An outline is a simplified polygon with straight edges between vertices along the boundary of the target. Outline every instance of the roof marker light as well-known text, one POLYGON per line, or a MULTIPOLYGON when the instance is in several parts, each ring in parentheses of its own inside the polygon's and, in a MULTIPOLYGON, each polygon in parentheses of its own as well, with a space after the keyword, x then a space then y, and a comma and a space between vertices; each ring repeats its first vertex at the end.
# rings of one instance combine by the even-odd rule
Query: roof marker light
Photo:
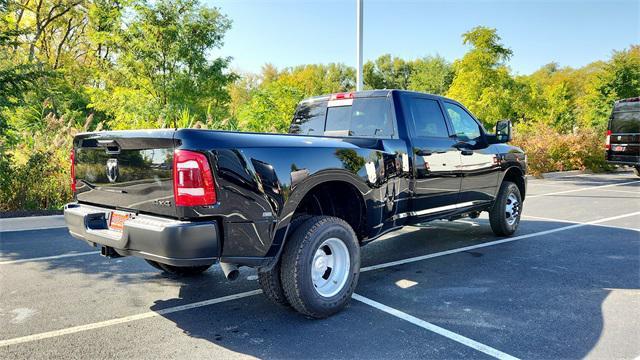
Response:
POLYGON ((330 100, 336 100, 349 99, 353 99, 354 97, 354 93, 352 92, 348 92, 350 93, 340 93, 332 94, 330 98, 330 100))

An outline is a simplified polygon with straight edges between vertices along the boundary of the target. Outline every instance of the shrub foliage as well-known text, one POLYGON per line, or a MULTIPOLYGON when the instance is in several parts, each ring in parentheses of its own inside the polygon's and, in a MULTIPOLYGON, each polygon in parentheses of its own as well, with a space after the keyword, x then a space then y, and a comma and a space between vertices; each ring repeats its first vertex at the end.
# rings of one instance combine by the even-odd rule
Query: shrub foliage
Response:
POLYGON ((581 128, 572 133, 562 133, 547 124, 541 122, 530 126, 517 126, 513 143, 526 151, 529 166, 528 171, 533 175, 549 172, 571 170, 590 170, 596 172, 600 172, 611 169, 605 161, 604 153, 603 138, 601 133, 592 128, 581 128))

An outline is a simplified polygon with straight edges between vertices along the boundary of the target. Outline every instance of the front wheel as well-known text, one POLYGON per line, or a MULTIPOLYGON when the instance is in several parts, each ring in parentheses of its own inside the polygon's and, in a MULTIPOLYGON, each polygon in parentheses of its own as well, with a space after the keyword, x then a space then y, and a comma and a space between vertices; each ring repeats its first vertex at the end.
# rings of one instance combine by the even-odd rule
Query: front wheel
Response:
POLYGON ((338 218, 325 216, 317 216, 308 220, 298 227, 292 236, 287 242, 282 256, 281 273, 282 286, 287 299, 291 306, 299 312, 307 316, 315 318, 325 318, 338 312, 347 305, 356 287, 360 269, 360 250, 357 238, 351 227, 343 220, 338 218))
POLYGON ((519 224, 522 210, 522 199, 519 189, 515 183, 507 181, 504 181, 501 186, 497 196, 493 205, 489 212, 490 225, 495 235, 500 236, 510 236, 516 231, 519 224))

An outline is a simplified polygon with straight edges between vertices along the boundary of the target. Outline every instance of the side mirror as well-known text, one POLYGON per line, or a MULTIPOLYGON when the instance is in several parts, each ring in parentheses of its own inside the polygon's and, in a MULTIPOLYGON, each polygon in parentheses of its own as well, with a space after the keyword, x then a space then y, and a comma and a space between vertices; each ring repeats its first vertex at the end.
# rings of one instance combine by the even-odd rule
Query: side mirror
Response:
POLYGON ((495 133, 496 139, 498 143, 505 143, 511 140, 511 135, 512 125, 510 120, 501 120, 496 123, 495 133))

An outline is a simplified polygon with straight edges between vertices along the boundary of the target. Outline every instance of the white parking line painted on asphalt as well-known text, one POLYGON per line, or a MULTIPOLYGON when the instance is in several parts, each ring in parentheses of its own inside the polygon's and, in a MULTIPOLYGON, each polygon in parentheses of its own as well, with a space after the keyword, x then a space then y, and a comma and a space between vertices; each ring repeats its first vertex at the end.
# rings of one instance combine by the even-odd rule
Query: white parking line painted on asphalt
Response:
MULTIPOLYGON (((582 222, 576 221, 557 219, 527 215, 521 215, 525 218, 527 218, 537 220, 557 222, 564 223, 578 224, 582 224, 582 222)), ((618 229, 623 230, 633 231, 640 232, 640 229, 627 227, 610 225, 602 224, 588 224, 586 225, 601 227, 618 229)))
POLYGON ((42 257, 32 258, 21 259, 5 261, 0 261, 0 265, 3 265, 20 263, 36 261, 49 260, 63 258, 82 256, 92 255, 99 254, 101 251, 90 251, 92 252, 71 253, 59 255, 42 257))
POLYGON ((0 340, 0 347, 2 347, 41 340, 91 330, 102 328, 149 318, 158 317, 164 315, 183 311, 206 306, 230 301, 255 295, 262 293, 260 289, 236 294, 202 301, 163 309, 156 311, 152 311, 99 322, 93 323, 52 331, 36 334, 10 339, 0 340))
POLYGON ((640 196, 640 191, 629 191, 613 189, 603 189, 603 191, 613 192, 624 193, 640 196))
POLYGON ((355 293, 351 296, 354 299, 389 314, 411 323, 425 329, 440 335, 493 357, 498 359, 511 360, 517 360, 517 358, 491 347, 438 326, 420 319, 401 311, 375 301, 355 293))
POLYGON ((577 228, 609 221, 615 220, 632 216, 640 215, 640 211, 638 212, 630 213, 612 217, 591 221, 543 231, 503 239, 454 249, 415 257, 366 267, 361 268, 360 272, 364 272, 386 268, 390 267, 424 260, 457 253, 496 245, 515 241, 533 237, 545 235, 553 233, 577 228))
POLYGON ((625 185, 637 183, 640 183, 640 179, 635 181, 619 183, 616 183, 604 185, 585 187, 577 189, 568 190, 548 193, 528 196, 526 196, 526 199, 541 197, 546 196, 550 196, 560 194, 570 193, 589 190, 606 188, 609 187, 625 185))
POLYGON ((42 230, 57 229, 66 228, 66 225, 61 225, 59 226, 55 226, 39 227, 27 228, 7 229, 1 229, 0 227, 0 233, 7 232, 20 232, 25 231, 42 230))
MULTIPOLYGON (((237 294, 164 309, 83 325, 10 339, 0 340, 0 347, 41 340, 71 334, 120 324, 160 316, 167 314, 234 300, 262 293, 262 290, 255 290, 237 294)), ((361 268, 361 272, 365 272, 405 264, 452 254, 524 239, 601 223, 633 216, 640 215, 640 211, 612 217, 586 222, 549 230, 499 240, 450 250, 391 262, 361 268)), ((459 340, 469 341, 485 350, 478 350, 490 354, 485 351, 496 351, 504 355, 504 359, 516 359, 509 355, 451 332, 445 329, 438 328, 450 335, 459 337, 459 340)), ((361 299, 371 300, 354 294, 355 300, 366 302, 361 299)), ((422 325, 428 324, 434 325, 415 318, 414 319, 422 325)), ((78 255, 83 253, 59 255, 55 257, 78 255)), ((22 259, 17 261, 33 261, 33 259, 22 259)), ((413 318, 409 314, 404 315, 413 318)), ((400 311, 390 308, 389 310, 400 311)))
POLYGON ((41 230, 62 228, 66 227, 63 215, 54 215, 50 216, 38 216, 30 217, 8 218, 0 219, 0 233, 5 232, 22 231, 41 230))

